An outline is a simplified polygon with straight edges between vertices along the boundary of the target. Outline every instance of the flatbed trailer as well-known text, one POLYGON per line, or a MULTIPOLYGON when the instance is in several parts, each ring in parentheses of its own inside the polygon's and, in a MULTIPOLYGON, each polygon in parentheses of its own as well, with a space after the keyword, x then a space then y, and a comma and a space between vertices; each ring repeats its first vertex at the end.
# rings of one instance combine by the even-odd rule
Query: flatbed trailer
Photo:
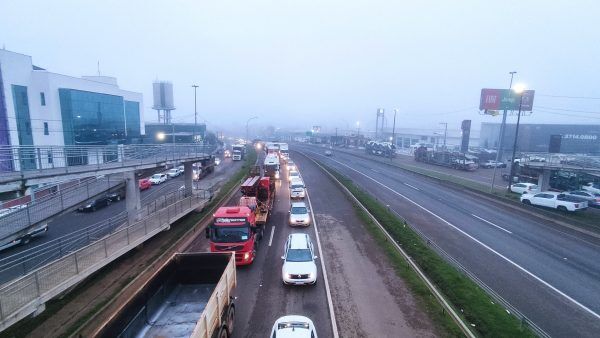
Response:
POLYGON ((275 187, 274 181, 268 177, 253 176, 247 178, 242 184, 241 188, 242 196, 239 203, 240 206, 247 206, 254 210, 257 226, 261 226, 266 225, 274 203, 275 187))
POLYGON ((146 283, 142 286, 94 333, 94 337, 179 337, 226 338, 232 334, 235 311, 233 292, 236 285, 236 272, 234 255, 230 253, 176 253, 156 271, 146 283))

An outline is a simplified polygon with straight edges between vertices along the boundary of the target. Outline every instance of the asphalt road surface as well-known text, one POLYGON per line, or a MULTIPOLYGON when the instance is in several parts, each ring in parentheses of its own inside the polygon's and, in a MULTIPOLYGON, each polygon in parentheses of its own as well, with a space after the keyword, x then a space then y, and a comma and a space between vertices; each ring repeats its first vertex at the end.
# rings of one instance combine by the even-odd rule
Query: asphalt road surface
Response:
POLYGON ((295 146, 294 148, 336 169, 391 208, 428 237, 478 278, 552 336, 571 337, 595 337, 600 330, 600 239, 544 221, 528 213, 507 208, 493 202, 480 199, 468 193, 441 185, 435 181, 372 161, 358 159, 354 156, 337 152, 330 158, 323 155, 323 151, 310 147, 295 146))
MULTIPOLYGON (((33 238, 29 244, 17 246, 0 252, 0 264, 3 266, 11 265, 10 261, 15 261, 38 250, 37 246, 42 246, 48 242, 60 238, 73 232, 79 229, 87 227, 107 219, 125 211, 125 200, 114 202, 110 205, 93 212, 79 213, 81 212, 72 212, 56 218, 48 224, 49 228, 48 233, 33 238)), ((166 182, 159 185, 153 185, 150 189, 140 192, 141 204, 144 206, 154 202, 157 198, 161 196, 177 190, 184 185, 183 178, 183 174, 178 177, 170 179, 166 182)), ((242 162, 234 162, 229 159, 225 159, 220 165, 215 167, 215 171, 202 179, 198 182, 199 188, 207 188, 213 185, 219 181, 225 179, 241 167, 242 162)), ((4 270, 4 273, 14 275, 19 269, 17 267, 4 270)), ((75 250, 77 244, 67 243, 68 250, 75 250)), ((37 265, 41 263, 36 260, 36 262, 27 261, 28 267, 32 264, 37 265)), ((6 281, 6 276, 0 275, 0 281, 6 281)))
MULTIPOLYGON (((290 204, 288 182, 284 178, 276 183, 276 200, 262 240, 258 246, 256 258, 250 266, 239 266, 237 270, 236 307, 236 313, 234 337, 269 337, 274 321, 282 316, 294 314, 309 317, 315 325, 319 337, 333 337, 326 292, 320 260, 325 259, 317 253, 319 257, 316 261, 318 278, 316 285, 308 286, 283 286, 281 275, 282 262, 281 257, 284 252, 284 245, 290 233, 308 233, 317 251, 318 246, 314 224, 304 228, 293 228, 288 225, 287 221, 290 204)), ((187 251, 209 251, 208 241, 200 235, 187 251)), ((228 201, 225 205, 237 205, 239 195, 228 201)))
MULTIPOLYGON (((237 306, 234 337, 267 337, 275 320, 281 316, 293 314, 303 315, 312 319, 320 337, 333 337, 330 307, 321 264, 323 263, 327 272, 331 301, 340 337, 385 337, 416 336, 427 337, 438 336, 433 324, 403 282, 388 263, 385 254, 365 231, 352 205, 334 183, 311 162, 299 156, 294 158, 307 187, 309 205, 319 233, 321 253, 317 253, 318 281, 315 286, 283 286, 281 279, 281 257, 287 236, 291 233, 308 233, 317 246, 314 224, 306 228, 292 228, 287 223, 289 204, 289 188, 285 178, 278 182, 274 210, 265 230, 265 236, 259 246, 256 259, 251 266, 238 267, 237 306)), ((209 247, 206 239, 199 235, 188 251, 207 251, 209 247)), ((237 202, 237 195, 225 204, 234 206, 237 202)), ((282 170, 283 177, 288 171, 282 170)))

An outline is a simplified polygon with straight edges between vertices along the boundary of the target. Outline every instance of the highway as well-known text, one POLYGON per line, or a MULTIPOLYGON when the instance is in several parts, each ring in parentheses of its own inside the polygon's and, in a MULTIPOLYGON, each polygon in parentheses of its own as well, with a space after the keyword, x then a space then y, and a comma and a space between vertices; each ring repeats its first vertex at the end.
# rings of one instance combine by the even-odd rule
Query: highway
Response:
POLYGON ((513 210, 490 201, 480 199, 466 192, 441 185, 435 181, 373 161, 359 159, 354 156, 337 152, 330 158, 323 155, 323 149, 298 145, 292 148, 333 168, 352 179, 356 184, 378 198, 423 233, 478 278, 552 336, 563 336, 594 337, 600 330, 600 239, 544 221, 531 214, 513 210))
MULTIPOLYGON (((439 336, 426 313, 422 311, 402 281, 386 262, 385 254, 375 245, 374 241, 364 230, 351 204, 337 187, 311 162, 302 157, 293 157, 307 186, 309 205, 314 223, 305 228, 290 227, 287 222, 290 201, 288 184, 285 178, 277 182, 276 199, 271 217, 265 229, 265 235, 258 247, 256 259, 250 266, 238 266, 238 283, 236 293, 236 315, 234 337, 267 337, 275 320, 281 316, 294 314, 307 316, 313 320, 319 337, 334 337, 331 318, 333 308, 340 337, 365 336, 439 336), (285 242, 289 233, 308 233, 315 245, 317 253, 318 280, 315 286, 284 286, 281 279, 282 256, 285 242), (327 290, 321 263, 325 266, 328 278, 329 294, 327 290), (315 230, 320 234, 318 243, 315 230), (381 314, 382 306, 387 310, 381 314)), ((186 251, 208 251, 209 247, 206 237, 200 235, 186 251)), ((236 206, 238 195, 225 204, 236 206)))
MULTIPOLYGON (((52 254, 47 253, 39 257, 40 252, 48 251, 47 245, 76 231, 104 221, 110 218, 115 218, 119 221, 106 228, 104 232, 108 231, 124 222, 125 200, 113 202, 108 206, 93 212, 72 212, 58 217, 48 224, 49 229, 47 233, 33 238, 29 244, 17 246, 0 252, 0 284, 21 274, 25 268, 28 270, 46 263, 57 256, 60 252, 76 250, 87 242, 87 240, 74 241, 72 239, 53 246, 52 254), (36 258, 27 258, 33 256, 36 258)), ((140 192, 142 207, 152 204, 157 198, 176 191, 184 184, 182 174, 178 177, 173 178, 162 184, 153 186, 149 189, 140 192)), ((198 188, 207 189, 219 181, 227 178, 228 174, 239 169, 243 162, 234 162, 226 158, 220 165, 215 167, 215 171, 198 182, 198 188)), ((101 237, 102 233, 96 233, 94 237, 101 237)))

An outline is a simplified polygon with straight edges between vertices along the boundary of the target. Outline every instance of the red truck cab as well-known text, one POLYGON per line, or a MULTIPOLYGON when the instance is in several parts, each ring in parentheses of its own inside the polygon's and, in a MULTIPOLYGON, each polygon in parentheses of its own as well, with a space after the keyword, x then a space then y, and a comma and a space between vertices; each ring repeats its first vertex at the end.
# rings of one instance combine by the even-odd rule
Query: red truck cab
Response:
POLYGON ((247 265, 252 263, 256 254, 257 236, 255 214, 247 206, 235 206, 233 207, 220 207, 213 215, 213 222, 207 230, 206 234, 209 239, 211 252, 223 252, 234 251, 236 265, 247 265))

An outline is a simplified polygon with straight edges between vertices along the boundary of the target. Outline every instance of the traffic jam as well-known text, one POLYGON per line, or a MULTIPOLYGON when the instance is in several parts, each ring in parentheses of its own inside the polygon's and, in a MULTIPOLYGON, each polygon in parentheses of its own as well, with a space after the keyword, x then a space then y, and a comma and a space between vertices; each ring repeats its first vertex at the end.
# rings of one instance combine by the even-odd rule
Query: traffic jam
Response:
MULTIPOLYGON (((206 230, 206 238, 209 238, 210 252, 235 252, 235 264, 239 266, 253 264, 260 241, 265 235, 265 227, 270 218, 275 199, 276 186, 282 187, 286 180, 289 188, 289 214, 287 222, 291 229, 282 251, 281 281, 282 285, 299 286, 315 285, 317 281, 316 246, 308 233, 300 232, 297 228, 308 227, 312 224, 306 188, 297 166, 290 157, 287 143, 256 143, 256 148, 265 150, 262 166, 254 165, 240 187, 241 196, 236 205, 219 207, 214 214, 211 224, 206 230), (282 181, 277 185, 275 181, 282 181)), ((307 316, 289 315, 278 318, 272 329, 272 337, 286 337, 288 333, 295 335, 306 331, 306 337, 317 337, 313 322, 307 316)))

